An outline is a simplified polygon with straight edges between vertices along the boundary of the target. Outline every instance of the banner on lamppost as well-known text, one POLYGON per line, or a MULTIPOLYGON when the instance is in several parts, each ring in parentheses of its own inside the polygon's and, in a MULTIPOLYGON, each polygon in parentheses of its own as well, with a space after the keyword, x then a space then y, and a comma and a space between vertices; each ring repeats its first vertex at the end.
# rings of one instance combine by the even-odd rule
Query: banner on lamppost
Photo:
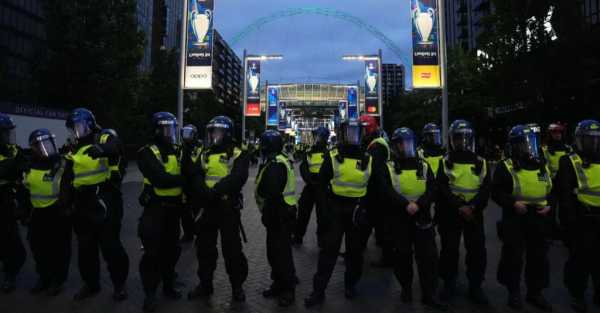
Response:
POLYGON ((365 63, 365 101, 366 113, 371 115, 375 115, 379 114, 378 110, 379 104, 379 66, 379 60, 366 60, 365 63))
POLYGON ((184 86, 185 89, 212 89, 212 64, 213 42, 214 33, 213 30, 214 6, 214 0, 189 0, 188 8, 187 37, 186 48, 187 46, 184 86))
POLYGON ((246 85, 246 116, 253 117, 260 116, 260 64, 261 66, 260 60, 248 59, 246 66, 246 75, 245 79, 246 85))
POLYGON ((441 88, 441 74, 439 54, 439 31, 437 0, 411 0, 412 35, 413 45, 413 88, 441 88))
POLYGON ((339 103, 339 116, 341 120, 346 120, 348 117, 348 101, 346 100, 340 100, 339 103))
POLYGON ((288 128, 288 118, 286 108, 286 103, 283 101, 279 101, 278 106, 278 129, 282 131, 283 131, 288 128))
POLYGON ((358 99, 358 87, 356 86, 351 86, 347 88, 347 97, 348 105, 347 103, 348 113, 348 119, 351 120, 356 120, 359 118, 358 99))
POLYGON ((279 88, 274 86, 268 86, 267 111, 267 126, 278 126, 279 119, 278 116, 279 91, 279 88))

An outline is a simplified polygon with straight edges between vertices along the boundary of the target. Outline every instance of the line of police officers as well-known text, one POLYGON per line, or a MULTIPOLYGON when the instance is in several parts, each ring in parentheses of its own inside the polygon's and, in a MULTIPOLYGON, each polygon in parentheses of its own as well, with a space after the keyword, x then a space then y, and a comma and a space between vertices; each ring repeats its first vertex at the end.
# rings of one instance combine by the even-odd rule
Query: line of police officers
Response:
MULTIPOLYGON (((423 305, 444 311, 448 307, 436 298, 438 276, 443 280, 442 300, 449 303, 455 296, 461 236, 467 252, 465 257, 470 299, 481 306, 490 304, 482 288, 486 266, 484 214, 490 195, 502 209, 502 219, 497 223, 498 234, 503 243, 497 280, 508 289, 508 306, 522 309, 521 277, 524 270, 527 302, 547 312, 553 309, 542 293, 549 281, 548 241, 558 220, 570 255, 563 274, 575 311, 586 312, 585 290, 590 275, 596 288, 600 288, 599 254, 596 248, 600 235, 600 123, 591 119, 580 122, 575 132, 575 150, 565 144, 563 125, 550 124, 548 145, 541 147, 538 127, 518 125, 509 131, 507 158, 497 165, 492 179, 488 162, 475 153, 475 133, 470 123, 459 119, 450 125, 448 152, 442 148, 440 128, 430 123, 423 128, 423 144, 418 149, 416 136, 410 128, 397 128, 390 139, 385 139, 374 118, 366 116, 357 121, 342 121, 337 132, 337 146, 327 150, 328 129, 317 128, 315 144, 305 155, 299 169, 306 184, 299 201, 295 198, 296 180, 292 163, 283 151, 283 140, 277 131, 266 131, 261 137, 262 162, 256 179, 255 198, 267 231, 267 258, 272 270, 272 286, 263 292, 263 297, 276 298, 282 307, 294 304, 296 280, 291 244, 301 245, 314 205, 317 212, 319 258, 311 295, 304 300, 307 308, 322 303, 344 240, 345 244, 345 298, 354 299, 363 268, 363 253, 374 227, 376 240, 382 251, 381 266, 391 266, 402 288, 401 301, 412 303, 413 255, 417 263, 423 305), (440 256, 436 246, 435 225, 442 239, 440 256)), ((25 252, 16 221, 29 225, 28 237, 40 279, 30 292, 58 295, 67 278, 72 228, 78 239, 78 267, 84 284, 74 297, 78 301, 99 293, 100 250, 106 262, 114 288, 114 300, 125 300, 129 261, 120 239, 123 204, 120 187, 126 166, 122 145, 115 131, 99 128, 91 111, 76 108, 65 123, 73 140, 61 155, 52 135, 46 128, 33 131, 29 139, 31 155, 28 159, 15 143, 15 125, 7 115, 0 114, 0 182, 2 225, 0 249, 5 277, 3 292, 14 291, 17 275, 25 260, 25 252)), ((213 276, 216 268, 218 234, 234 301, 245 302, 244 283, 248 274, 248 264, 241 245, 245 235, 241 221, 242 189, 248 178, 249 154, 233 142, 233 121, 221 115, 208 122, 205 145, 199 144, 197 128, 188 124, 179 133, 175 116, 161 111, 152 116, 153 139, 138 152, 138 165, 144 177, 144 187, 139 200, 144 209, 137 229, 144 248, 139 268, 145 295, 144 310, 150 312, 157 308, 156 292, 161 282, 164 295, 174 299, 182 297, 177 287, 175 267, 181 253, 179 245, 181 221, 195 239, 199 284, 188 295, 189 299, 208 298, 214 293, 213 276)), ((595 303, 600 305, 600 293, 596 292, 595 303)))

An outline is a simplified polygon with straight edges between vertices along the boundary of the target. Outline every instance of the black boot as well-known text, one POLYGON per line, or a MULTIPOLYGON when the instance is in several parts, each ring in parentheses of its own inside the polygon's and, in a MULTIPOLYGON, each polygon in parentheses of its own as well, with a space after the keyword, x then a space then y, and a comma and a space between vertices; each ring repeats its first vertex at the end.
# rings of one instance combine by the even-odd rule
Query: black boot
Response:
POLYGON ((509 307, 515 310, 522 310, 523 306, 522 296, 521 295, 520 291, 510 291, 509 294, 507 303, 509 307))
POLYGON ((157 308, 157 300, 155 296, 153 295, 151 296, 146 296, 143 306, 143 311, 149 313, 155 312, 157 308))
POLYGON ((412 288, 402 288, 401 295, 401 301, 406 304, 409 304, 413 302, 413 299, 412 288))
POLYGON ((319 305, 323 303, 325 299, 325 297, 324 293, 321 293, 313 292, 304 300, 305 304, 305 307, 309 308, 314 306, 319 305))
POLYGON ((268 289, 264 290, 262 294, 264 298, 271 298, 278 297, 280 294, 280 290, 275 287, 272 286, 268 289))
POLYGON ((598 290, 595 294, 593 299, 594 303, 596 306, 600 306, 600 288, 598 289, 596 290, 598 290))
POLYGON ((81 301, 88 298, 92 297, 96 295, 100 292, 100 288, 98 287, 92 287, 86 284, 74 295, 74 301, 81 301))
POLYGON ((214 293, 214 289, 212 286, 199 284, 196 288, 188 293, 188 300, 192 300, 200 298, 208 298, 214 293))
POLYGON ((584 313, 587 312, 587 304, 584 297, 582 296, 580 297, 571 297, 571 306, 573 310, 580 313, 584 313))
POLYGON ((233 301, 238 302, 245 302, 246 300, 246 296, 244 291, 242 287, 237 287, 239 288, 234 288, 232 292, 232 297, 233 301))
POLYGON ((181 292, 177 289, 171 285, 172 286, 164 286, 163 289, 163 295, 168 298, 172 300, 177 300, 181 298, 182 296, 181 292))
POLYGON ((47 296, 51 297, 55 297, 61 294, 64 289, 64 285, 61 283, 54 283, 50 285, 51 286, 47 289, 46 294, 47 296))
POLYGON ((545 312, 552 312, 553 310, 551 305, 546 299, 541 292, 536 292, 527 295, 526 300, 528 303, 541 310, 545 312))
POLYGON ((470 299, 474 304, 478 305, 483 306, 489 306, 489 300, 485 293, 484 292, 481 287, 474 287, 469 289, 469 294, 470 299))
POLYGON ((292 240, 292 245, 297 247, 302 246, 303 242, 303 238, 298 236, 294 236, 292 240))
POLYGON ((124 285, 119 285, 121 286, 115 286, 113 293, 113 300, 117 302, 120 302, 125 300, 128 298, 128 294, 126 289, 124 285))
POLYGON ((41 280, 38 280, 34 286, 30 290, 30 294, 35 295, 40 293, 48 289, 50 284, 41 280))
POLYGON ((294 289, 289 291, 281 292, 278 299, 278 305, 281 307, 288 307, 294 303, 295 301, 295 293, 294 289))
POLYGON ((1 287, 2 292, 6 294, 12 293, 16 288, 16 277, 12 275, 8 275, 8 273, 1 287))

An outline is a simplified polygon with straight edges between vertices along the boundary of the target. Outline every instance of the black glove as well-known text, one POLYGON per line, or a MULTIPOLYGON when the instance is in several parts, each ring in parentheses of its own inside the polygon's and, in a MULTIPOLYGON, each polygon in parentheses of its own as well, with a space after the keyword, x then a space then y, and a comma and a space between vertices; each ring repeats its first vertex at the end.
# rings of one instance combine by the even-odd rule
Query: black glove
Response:
POLYGON ((93 145, 85 151, 85 154, 89 156, 93 159, 95 159, 100 158, 104 156, 104 152, 102 148, 98 145, 93 145))

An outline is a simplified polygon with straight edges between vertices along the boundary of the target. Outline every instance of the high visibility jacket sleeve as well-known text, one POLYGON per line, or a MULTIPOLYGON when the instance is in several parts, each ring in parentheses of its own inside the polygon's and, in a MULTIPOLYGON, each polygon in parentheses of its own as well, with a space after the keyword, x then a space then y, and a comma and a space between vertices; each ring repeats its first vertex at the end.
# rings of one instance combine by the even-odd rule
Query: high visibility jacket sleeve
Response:
POLYGON ((238 158, 234 161, 232 169, 230 173, 215 184, 213 188, 216 193, 220 195, 236 195, 240 194, 242 189, 248 178, 249 166, 249 160, 247 151, 243 150, 242 151, 238 158))
POLYGON ((499 162, 496 167, 492 183, 492 198, 499 206, 503 208, 504 214, 509 215, 514 213, 514 206, 516 199, 513 195, 513 179, 511 175, 506 167, 503 162, 499 162))
POLYGON ((103 157, 105 157, 109 158, 122 156, 122 152, 120 148, 121 142, 120 138, 119 137, 109 136, 109 138, 105 143, 101 143, 97 144, 102 149, 103 153, 103 157))
POLYGON ((573 190, 578 187, 578 183, 576 174, 568 155, 564 155, 559 162, 559 170, 556 179, 557 185, 553 187, 558 191, 560 213, 559 217, 562 223, 566 224, 573 221, 577 218, 578 201, 576 195, 573 190))
POLYGON ((156 188, 166 189, 170 188, 181 187, 185 184, 184 179, 182 175, 172 175, 166 172, 164 167, 154 154, 149 147, 143 147, 138 153, 138 167, 145 178, 149 180, 152 186, 156 188))
POLYGON ((308 159, 306 159, 310 156, 308 154, 304 154, 302 158, 302 161, 299 167, 301 176, 303 180, 306 184, 314 183, 314 180, 311 173, 310 174, 308 163, 308 159))
POLYGON ((274 210, 280 209, 287 206, 284 201, 283 194, 287 181, 287 168, 283 164, 276 162, 271 162, 265 170, 262 176, 260 183, 257 187, 257 192, 260 197, 264 199, 265 203, 265 210, 273 209, 274 210))

